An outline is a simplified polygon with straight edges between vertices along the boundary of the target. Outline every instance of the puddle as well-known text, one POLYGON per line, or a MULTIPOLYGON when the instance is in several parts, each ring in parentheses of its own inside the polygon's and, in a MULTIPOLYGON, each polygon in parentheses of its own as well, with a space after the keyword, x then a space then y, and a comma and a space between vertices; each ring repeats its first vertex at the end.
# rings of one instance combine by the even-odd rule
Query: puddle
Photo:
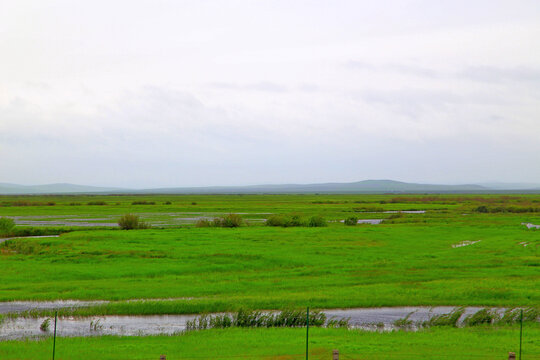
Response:
POLYGON ((103 226, 118 227, 118 223, 109 222, 105 223, 77 221, 77 219, 72 220, 67 220, 61 221, 57 220, 45 221, 23 220, 16 220, 15 223, 16 225, 31 226, 53 226, 51 225, 59 226, 57 225, 64 226, 89 226, 87 227, 94 226, 103 226))
POLYGON ((465 247, 466 246, 473 245, 473 244, 481 242, 481 240, 476 240, 478 241, 464 241, 457 244, 453 244, 452 247, 453 248, 465 247))
MULTIPOLYGON (((80 336, 84 337, 89 336, 111 335, 134 336, 142 336, 164 334, 171 335, 185 330, 187 321, 196 318, 198 315, 175 315, 173 316, 112 316, 81 318, 68 317, 58 319, 57 328, 57 336, 80 336)), ((46 336, 52 336, 54 325, 54 319, 50 322, 49 331, 41 331, 40 326, 48 318, 16 318, 18 319, 6 320, 0 327, 0 340, 46 336)))
POLYGON ((362 211, 361 213, 379 213, 393 214, 397 213, 412 214, 425 214, 426 212, 426 210, 389 210, 385 211, 362 211))
POLYGON ((425 214, 426 212, 426 210, 406 210, 402 211, 385 211, 382 213, 396 213, 413 214, 425 214))
MULTIPOLYGON (((142 336, 164 334, 171 335, 185 330, 187 321, 195 319, 199 315, 162 315, 158 316, 99 316, 82 318, 68 317, 58 319, 57 332, 58 336, 96 336, 105 335, 142 336)), ((394 322, 409 315, 409 319, 414 323, 426 321, 436 315, 448 314, 453 311, 456 307, 446 306, 436 307, 363 308, 359 309, 339 309, 323 310, 329 320, 349 319, 351 327, 375 331, 396 329, 394 322)), ((48 331, 40 331, 40 326, 47 318, 26 318, 6 319, 0 326, 0 340, 47 336, 51 336, 54 325, 52 321, 48 331)), ((475 313, 483 308, 477 307, 467 307, 462 317, 475 313)), ((497 309, 502 312, 506 309, 497 309)))
MULTIPOLYGON (((395 329, 394 321, 405 318, 410 314, 408 319, 415 323, 426 321, 437 315, 441 315, 451 313, 457 307, 447 306, 440 306, 438 307, 403 307, 371 308, 349 309, 341 309, 323 310, 328 319, 334 318, 337 319, 349 319, 349 324, 353 327, 366 329, 368 330, 381 328, 381 325, 385 329, 395 329)), ((461 319, 482 309, 481 307, 467 307, 461 319)))
MULTIPOLYGON (((369 224, 376 225, 382 223, 383 219, 359 219, 361 220, 357 220, 357 224, 369 224)), ((344 220, 339 220, 339 222, 344 223, 344 220)))
MULTIPOLYGON (((94 218, 87 214, 79 215, 60 215, 22 216, 11 216, 17 226, 61 226, 84 227, 118 227, 117 220, 121 214, 104 216, 94 218)), ((176 226, 196 223, 199 219, 204 218, 212 220, 216 217, 227 215, 230 212, 181 212, 159 213, 151 213, 146 212, 142 213, 134 213, 152 225, 165 226, 176 226)), ((272 213, 236 213, 234 214, 258 216, 259 215, 269 215, 272 213)), ((265 219, 247 219, 243 219, 251 222, 264 221, 265 219)))

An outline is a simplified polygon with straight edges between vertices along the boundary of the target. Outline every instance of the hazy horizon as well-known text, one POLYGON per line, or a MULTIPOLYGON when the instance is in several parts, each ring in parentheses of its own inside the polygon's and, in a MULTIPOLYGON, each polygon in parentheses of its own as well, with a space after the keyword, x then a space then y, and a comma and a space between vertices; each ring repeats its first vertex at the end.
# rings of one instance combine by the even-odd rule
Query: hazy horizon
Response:
POLYGON ((540 36, 540 4, 536 1, 457 1, 446 3, 423 0, 353 1, 147 1, 83 2, 62 0, 40 1, 25 0, 0 2, 0 79, 0 182, 27 185, 66 183, 112 187, 141 188, 342 182, 383 179, 425 184, 540 183, 540 46, 534 45, 540 36))

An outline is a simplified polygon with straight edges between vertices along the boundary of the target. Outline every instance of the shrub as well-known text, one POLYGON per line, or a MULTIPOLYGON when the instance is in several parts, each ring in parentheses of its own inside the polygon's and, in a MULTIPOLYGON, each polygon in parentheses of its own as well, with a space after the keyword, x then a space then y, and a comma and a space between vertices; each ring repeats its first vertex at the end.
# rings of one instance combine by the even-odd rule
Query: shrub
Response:
POLYGON ((323 227, 327 226, 327 223, 325 219, 321 216, 314 216, 310 217, 307 223, 307 226, 310 227, 323 227))
POLYGON ((240 215, 231 213, 221 218, 214 219, 214 222, 218 219, 219 225, 221 227, 233 228, 234 227, 239 227, 243 224, 243 220, 241 216, 240 215))
POLYGON ((301 226, 305 226, 306 224, 299 215, 293 214, 290 219, 289 226, 294 227, 301 226))
POLYGON ((11 232, 15 226, 15 224, 14 220, 10 218, 3 217, 1 218, 0 219, 0 234, 7 234, 11 232))
POLYGON ((198 227, 209 227, 213 226, 213 223, 207 219, 205 218, 200 218, 196 221, 195 226, 198 227))
POLYGON ((88 205, 106 205, 108 204, 104 201, 91 201, 86 204, 88 205))
POLYGON ((289 226, 291 220, 283 215, 272 215, 266 219, 265 224, 265 225, 270 226, 278 226, 285 227, 289 226))
POLYGON ((489 212, 487 207, 483 205, 482 206, 478 206, 475 210, 476 212, 483 213, 487 213, 489 212))
POLYGON ((83 204, 76 202, 72 202, 68 204, 71 206, 79 206, 83 204))
POLYGON ((197 203, 196 202, 192 202, 191 205, 197 205, 197 203))
POLYGON ((352 217, 348 217, 348 218, 344 220, 344 224, 348 226, 353 226, 357 225, 358 221, 358 218, 353 216, 352 217))
POLYGON ((167 201, 162 204, 164 205, 169 205, 173 204, 169 201, 167 201))
POLYGON ((132 205, 155 205, 155 202, 151 201, 141 200, 143 201, 134 201, 133 200, 132 205))
POLYGON ((144 229, 151 228, 149 224, 141 220, 140 220, 139 216, 131 214, 125 214, 118 220, 118 224, 120 228, 124 230, 139 229, 144 229))
POLYGON ((211 220, 204 218, 199 218, 195 224, 196 227, 221 227, 230 228, 239 227, 243 225, 243 220, 241 216, 237 214, 229 214, 223 217, 217 217, 211 220))
POLYGON ((306 224, 299 215, 295 214, 290 216, 282 215, 272 215, 266 220, 265 224, 268 226, 272 226, 291 227, 305 226, 306 224))

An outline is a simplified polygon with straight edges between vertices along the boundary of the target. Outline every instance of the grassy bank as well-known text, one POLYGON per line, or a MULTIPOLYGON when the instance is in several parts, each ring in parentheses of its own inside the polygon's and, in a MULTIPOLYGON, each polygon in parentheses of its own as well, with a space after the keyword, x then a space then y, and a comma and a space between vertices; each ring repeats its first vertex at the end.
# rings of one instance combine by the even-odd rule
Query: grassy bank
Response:
MULTIPOLYGON (((56 358, 65 360, 88 359, 114 360, 121 359, 143 360, 158 359, 160 354, 166 354, 168 359, 231 359, 235 358, 254 359, 305 359, 305 329, 274 329, 235 329, 198 331, 176 336, 126 337, 61 338, 57 340, 56 358)), ((509 351, 519 351, 519 326, 507 327, 486 327, 457 329, 453 328, 436 328, 414 332, 399 331, 386 333, 377 333, 353 330, 313 328, 310 332, 310 359, 331 359, 332 349, 339 349, 342 359, 389 359, 414 360, 422 358, 431 359, 506 359, 509 351)), ((52 348, 52 338, 43 340, 5 341, 0 343, 0 359, 50 359, 52 348)), ((529 324, 524 327, 523 360, 539 359, 540 355, 540 324, 529 324)))
POLYGON ((540 281, 538 277, 540 231, 530 231, 519 225, 478 225, 471 223, 438 222, 427 224, 398 223, 384 225, 347 227, 337 223, 326 228, 292 228, 248 227, 236 229, 196 228, 129 231, 77 231, 54 238, 10 240, 0 245, 2 268, 0 276, 0 300, 103 299, 113 300, 178 298, 167 302, 118 302, 101 308, 101 313, 195 313, 209 311, 235 310, 240 307, 270 309, 310 305, 318 308, 417 305, 461 305, 524 306, 540 304, 540 281), (451 245, 479 240, 472 245, 455 248, 451 245), (532 244, 524 248, 519 242, 532 244))

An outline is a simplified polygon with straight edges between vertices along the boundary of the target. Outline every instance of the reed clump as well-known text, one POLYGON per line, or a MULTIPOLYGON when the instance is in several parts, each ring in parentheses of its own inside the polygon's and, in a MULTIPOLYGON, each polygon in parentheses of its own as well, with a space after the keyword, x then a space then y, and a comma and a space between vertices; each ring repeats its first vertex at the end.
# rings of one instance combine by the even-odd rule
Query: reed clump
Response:
MULTIPOLYGON (((289 327, 303 327, 307 325, 307 319, 305 310, 284 310, 277 313, 271 313, 256 311, 239 310, 237 313, 231 314, 207 315, 203 315, 186 323, 186 330, 200 330, 216 328, 226 328, 233 327, 254 328, 289 327)), ((319 311, 312 311, 309 315, 309 326, 321 327, 327 324, 327 320, 326 315, 319 311)), ((343 320, 330 320, 328 323, 330 327, 348 327, 349 323, 347 319, 343 320)))

